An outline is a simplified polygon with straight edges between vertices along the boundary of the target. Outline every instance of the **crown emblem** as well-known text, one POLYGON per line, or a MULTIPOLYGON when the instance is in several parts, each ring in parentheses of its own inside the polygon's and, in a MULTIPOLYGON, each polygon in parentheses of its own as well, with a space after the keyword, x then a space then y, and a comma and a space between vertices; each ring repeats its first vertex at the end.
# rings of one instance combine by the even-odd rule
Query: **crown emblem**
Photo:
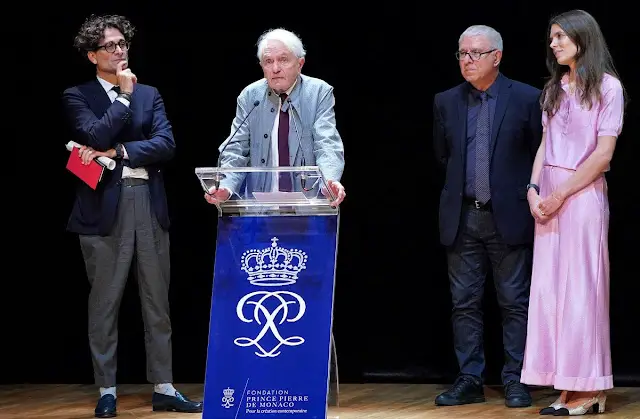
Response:
POLYGON ((286 249, 278 246, 277 242, 279 239, 273 236, 271 246, 263 249, 249 249, 242 254, 241 261, 241 269, 248 274, 247 279, 251 284, 261 286, 279 286, 292 284, 297 281, 299 272, 306 268, 307 255, 304 251, 297 249, 286 249))
POLYGON ((235 390, 230 388, 227 388, 223 390, 223 395, 228 398, 228 397, 232 397, 234 394, 235 390))

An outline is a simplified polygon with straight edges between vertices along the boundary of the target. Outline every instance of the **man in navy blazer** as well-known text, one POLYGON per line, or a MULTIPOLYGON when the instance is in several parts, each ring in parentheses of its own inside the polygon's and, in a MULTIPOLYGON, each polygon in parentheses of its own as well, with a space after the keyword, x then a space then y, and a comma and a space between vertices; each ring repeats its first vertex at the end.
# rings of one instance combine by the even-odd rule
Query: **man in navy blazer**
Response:
POLYGON ((481 307, 486 274, 490 266, 503 319, 504 365, 502 371, 506 407, 526 407, 532 403, 528 388, 519 382, 526 337, 534 221, 529 210, 527 194, 533 161, 542 137, 541 112, 539 102, 540 90, 508 78, 500 73, 499 66, 502 56, 502 39, 499 33, 490 27, 478 25, 469 27, 460 37, 457 57, 465 82, 435 96, 433 133, 436 158, 446 173, 444 185, 440 195, 439 222, 441 242, 446 248, 453 307, 452 316, 455 351, 461 371, 452 388, 437 396, 436 405, 457 405, 485 401, 483 389, 485 362, 483 347, 483 313, 481 307))
POLYGON ((116 417, 116 364, 118 311, 132 261, 136 261, 136 275, 139 286, 145 330, 147 358, 147 379, 155 385, 152 400, 153 409, 184 412, 202 412, 202 403, 190 401, 172 386, 171 322, 169 316, 169 219, 163 177, 163 165, 174 156, 175 145, 171 125, 167 118, 162 97, 155 87, 137 83, 137 78, 128 66, 128 52, 134 29, 130 22, 122 16, 92 16, 84 22, 75 40, 75 47, 96 66, 96 79, 68 89, 63 94, 63 103, 77 142, 83 146, 77 151, 85 164, 102 155, 117 160, 115 170, 106 170, 96 190, 78 181, 75 200, 67 227, 68 231, 78 234, 90 286, 88 331, 95 381, 100 388, 100 398, 95 409, 95 417, 116 417))

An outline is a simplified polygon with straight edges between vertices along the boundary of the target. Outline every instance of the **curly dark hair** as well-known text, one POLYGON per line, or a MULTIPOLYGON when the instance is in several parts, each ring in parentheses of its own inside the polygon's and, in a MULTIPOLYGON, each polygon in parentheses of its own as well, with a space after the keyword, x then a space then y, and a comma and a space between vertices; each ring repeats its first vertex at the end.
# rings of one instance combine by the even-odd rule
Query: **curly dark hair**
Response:
POLYGON ((135 32, 135 28, 128 19, 123 16, 117 15, 103 15, 101 16, 91 15, 81 26, 74 40, 74 46, 82 55, 90 51, 94 51, 99 47, 100 43, 104 36, 104 31, 108 28, 113 28, 119 30, 123 35, 126 41, 131 42, 135 32))

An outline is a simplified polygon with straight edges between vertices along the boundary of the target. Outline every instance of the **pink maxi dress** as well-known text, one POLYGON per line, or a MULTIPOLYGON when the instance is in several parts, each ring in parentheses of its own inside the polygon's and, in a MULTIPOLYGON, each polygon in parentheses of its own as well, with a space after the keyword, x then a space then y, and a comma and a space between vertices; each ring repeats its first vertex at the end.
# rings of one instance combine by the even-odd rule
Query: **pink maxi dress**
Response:
MULTIPOLYGON (((559 390, 578 391, 606 390, 613 387, 609 321, 609 265, 608 242, 609 210, 606 179, 600 175, 595 181, 570 197, 546 224, 536 223, 526 347, 521 382, 532 385, 551 386, 559 390)), ((620 81, 606 74, 601 87, 602 103, 595 102, 591 110, 582 107, 578 95, 569 95, 567 75, 561 80, 565 94, 558 112, 550 119, 543 112, 545 151, 543 167, 539 180, 540 195, 543 199, 551 194, 553 190, 571 176, 596 148, 598 136, 619 136, 623 123, 623 93, 620 81)))

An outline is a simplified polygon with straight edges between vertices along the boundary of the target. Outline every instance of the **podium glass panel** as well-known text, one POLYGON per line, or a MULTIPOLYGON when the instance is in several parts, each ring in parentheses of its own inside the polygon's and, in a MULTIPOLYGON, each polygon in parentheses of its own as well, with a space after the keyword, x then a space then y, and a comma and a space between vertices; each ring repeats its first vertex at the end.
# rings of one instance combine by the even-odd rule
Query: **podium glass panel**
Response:
POLYGON ((196 174, 204 191, 210 192, 217 187, 227 187, 234 192, 229 200, 217 204, 218 214, 215 261, 205 384, 203 419, 294 417, 298 418, 327 418, 328 407, 338 406, 338 374, 336 353, 332 330, 335 275, 340 211, 330 205, 333 198, 319 169, 315 166, 272 168, 196 168, 196 174), (289 191, 279 191, 283 184, 289 185, 289 191))
POLYGON ((336 199, 328 188, 325 180, 317 166, 257 168, 252 167, 238 168, 220 168, 214 167, 196 168, 196 174, 204 191, 208 192, 220 186, 228 187, 233 193, 230 199, 217 205, 221 215, 290 215, 295 214, 314 215, 338 215, 338 209, 330 206, 330 202, 336 199), (286 177, 290 183, 290 189, 285 191, 280 187, 286 177))

